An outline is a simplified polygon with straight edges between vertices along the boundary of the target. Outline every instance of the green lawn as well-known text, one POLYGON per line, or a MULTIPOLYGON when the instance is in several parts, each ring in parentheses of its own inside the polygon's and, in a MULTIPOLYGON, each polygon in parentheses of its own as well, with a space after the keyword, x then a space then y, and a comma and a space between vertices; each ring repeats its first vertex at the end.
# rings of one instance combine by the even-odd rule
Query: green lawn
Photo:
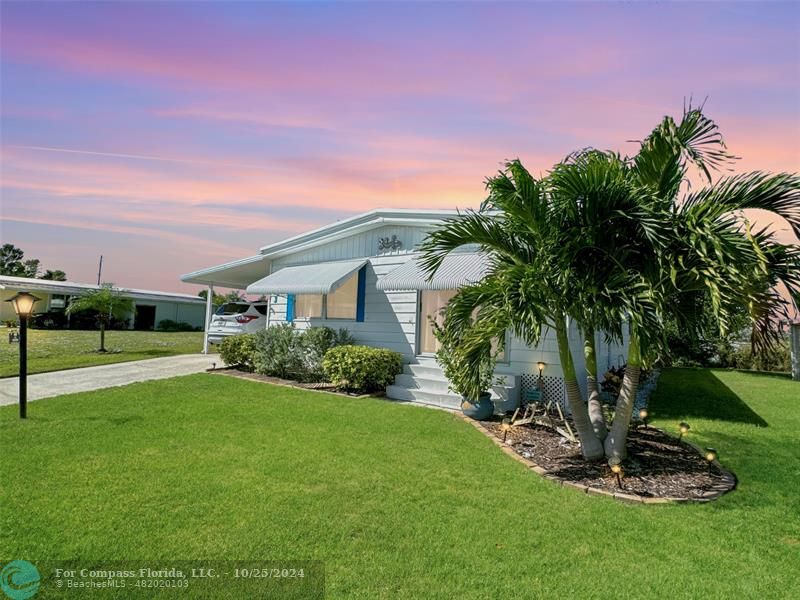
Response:
MULTIPOLYGON (((95 352, 99 345, 99 331, 55 330, 28 330, 28 359, 29 373, 34 373, 160 357, 181 354, 196 353, 202 351, 203 332, 110 331, 106 333, 106 353, 95 352)), ((8 330, 0 327, 0 377, 18 375, 19 345, 8 343, 8 330)))
POLYGON ((800 443, 800 385, 780 377, 717 371, 666 370, 651 407, 655 425, 674 430, 680 418, 690 420, 692 441, 717 447, 723 463, 739 476, 739 490, 706 505, 634 506, 557 487, 506 456, 478 431, 449 413, 369 399, 354 399, 205 374, 32 402, 27 422, 17 420, 15 406, 0 408, 0 555, 11 558, 100 560, 153 558, 307 559, 325 562, 327 595, 333 598, 800 598, 800 443))

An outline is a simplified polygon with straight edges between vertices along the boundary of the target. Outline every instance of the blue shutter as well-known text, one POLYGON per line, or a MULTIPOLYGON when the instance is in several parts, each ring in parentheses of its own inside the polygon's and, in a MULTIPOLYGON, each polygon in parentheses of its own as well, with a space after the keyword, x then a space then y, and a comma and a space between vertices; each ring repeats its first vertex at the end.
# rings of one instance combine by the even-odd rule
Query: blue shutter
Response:
POLYGON ((365 314, 365 302, 366 280, 366 264, 358 271, 357 292, 356 322, 363 322, 365 314))
POLYGON ((286 321, 293 322, 294 318, 294 313, 295 295, 291 294, 287 296, 286 317, 286 321))

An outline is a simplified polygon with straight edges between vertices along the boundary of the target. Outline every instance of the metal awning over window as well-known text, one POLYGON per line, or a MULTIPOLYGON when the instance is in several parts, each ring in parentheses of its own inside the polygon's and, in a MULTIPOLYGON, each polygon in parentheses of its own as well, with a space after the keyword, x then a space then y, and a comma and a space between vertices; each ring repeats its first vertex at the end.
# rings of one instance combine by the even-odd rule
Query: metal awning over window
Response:
POLYGON ((428 279, 419 264, 419 258, 414 258, 390 272, 378 281, 377 288, 386 291, 409 290, 440 290, 457 289, 466 285, 480 281, 488 273, 490 266, 490 259, 487 254, 478 252, 460 252, 447 255, 440 266, 431 279, 428 279))
POLYGON ((367 258, 358 260, 331 262, 289 267, 285 267, 266 277, 249 285, 246 290, 248 294, 329 294, 334 291, 352 275, 368 262, 367 258))

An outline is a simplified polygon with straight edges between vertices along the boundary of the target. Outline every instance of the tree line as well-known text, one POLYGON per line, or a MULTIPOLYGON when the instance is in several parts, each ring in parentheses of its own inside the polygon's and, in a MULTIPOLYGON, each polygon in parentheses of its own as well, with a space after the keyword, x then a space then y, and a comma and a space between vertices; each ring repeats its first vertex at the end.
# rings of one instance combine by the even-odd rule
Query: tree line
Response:
POLYGON ((46 280, 61 281, 66 281, 67 277, 65 271, 58 269, 48 269, 40 274, 41 266, 39 259, 25 259, 23 250, 10 243, 5 243, 0 248, 0 275, 29 278, 37 278, 46 280))

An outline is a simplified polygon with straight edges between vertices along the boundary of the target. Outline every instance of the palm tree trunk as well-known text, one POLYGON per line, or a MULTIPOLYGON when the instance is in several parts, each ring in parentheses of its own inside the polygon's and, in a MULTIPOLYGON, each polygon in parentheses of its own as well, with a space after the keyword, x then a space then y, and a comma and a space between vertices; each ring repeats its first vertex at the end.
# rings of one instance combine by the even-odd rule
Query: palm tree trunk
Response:
POLYGON ((589 328, 584 333, 584 353, 587 375, 588 414, 596 437, 601 441, 605 440, 607 436, 607 427, 600 398, 597 376, 597 367, 595 343, 595 334, 593 329, 589 328))
POLYGON ((638 388, 641 369, 641 359, 640 342, 637 334, 632 330, 630 336, 627 362, 619 396, 616 405, 613 422, 608 436, 605 440, 605 453, 608 458, 613 458, 623 459, 626 455, 626 442, 636 395, 638 388))
POLYGON ((100 347, 99 351, 102 352, 106 352, 104 341, 105 341, 105 325, 104 321, 101 320, 100 325, 100 347))
POLYGON ((583 401, 578 384, 573 360, 569 345, 566 322, 563 316, 556 317, 556 333, 559 353, 567 396, 572 416, 581 444, 582 455, 586 460, 593 461, 600 459, 604 456, 603 444, 594 433, 586 405, 583 401))

